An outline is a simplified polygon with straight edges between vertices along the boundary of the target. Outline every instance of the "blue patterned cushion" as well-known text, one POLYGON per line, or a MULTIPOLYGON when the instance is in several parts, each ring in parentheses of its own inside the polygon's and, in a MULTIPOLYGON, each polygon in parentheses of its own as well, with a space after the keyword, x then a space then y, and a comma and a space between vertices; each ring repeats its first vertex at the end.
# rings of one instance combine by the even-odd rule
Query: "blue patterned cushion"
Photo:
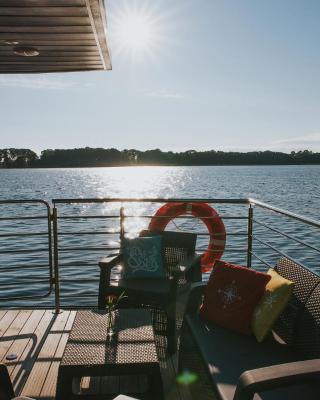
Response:
POLYGON ((124 263, 123 278, 127 279, 136 278, 165 278, 165 274, 163 266, 162 253, 162 237, 160 236, 144 237, 140 237, 132 239, 124 238, 122 242, 122 251, 124 263))

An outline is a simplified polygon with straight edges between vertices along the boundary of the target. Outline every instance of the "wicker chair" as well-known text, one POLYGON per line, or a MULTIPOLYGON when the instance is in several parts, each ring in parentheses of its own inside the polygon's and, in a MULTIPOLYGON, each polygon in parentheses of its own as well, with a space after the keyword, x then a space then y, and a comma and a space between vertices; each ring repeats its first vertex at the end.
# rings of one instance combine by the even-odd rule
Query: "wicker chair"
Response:
POLYGON ((176 298, 178 285, 181 285, 187 282, 193 282, 201 280, 201 275, 200 256, 195 255, 196 238, 196 234, 166 231, 161 233, 146 231, 142 231, 139 236, 143 237, 162 234, 162 253, 166 274, 166 279, 150 279, 152 278, 131 280, 121 278, 121 273, 122 255, 120 254, 102 259, 99 264, 100 268, 100 276, 98 308, 103 310, 106 306, 106 297, 111 294, 119 295, 123 290, 128 297, 120 304, 124 307, 135 307, 146 306, 158 311, 154 314, 158 324, 164 323, 164 332, 167 337, 167 349, 170 354, 174 353, 177 347, 176 328, 176 298), (161 318, 164 313, 166 318, 161 318))
POLYGON ((295 282, 295 286, 293 294, 288 305, 281 315, 268 338, 262 343, 258 343, 253 337, 240 335, 213 324, 206 324, 199 317, 197 312, 203 294, 204 284, 200 283, 193 285, 189 298, 181 335, 181 342, 179 352, 179 367, 180 371, 188 370, 197 376, 197 381, 189 386, 193 396, 198 399, 235 400, 270 399, 274 400, 291 399, 320 399, 320 277, 306 269, 286 258, 282 258, 276 265, 276 269, 282 276, 295 282))
POLYGON ((15 394, 13 386, 11 382, 9 374, 7 368, 5 364, 0 364, 0 400, 35 400, 28 397, 21 396, 15 397, 15 394))
POLYGON ((0 364, 0 400, 9 400, 15 397, 14 389, 13 388, 9 375, 8 371, 5 365, 4 364, 0 364))

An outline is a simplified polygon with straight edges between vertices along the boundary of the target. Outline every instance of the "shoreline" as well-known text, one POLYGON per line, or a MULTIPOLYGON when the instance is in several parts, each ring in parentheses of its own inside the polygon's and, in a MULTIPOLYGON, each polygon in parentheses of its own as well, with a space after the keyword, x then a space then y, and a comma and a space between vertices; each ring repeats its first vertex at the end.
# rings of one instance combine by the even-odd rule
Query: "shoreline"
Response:
POLYGON ((87 165, 79 166, 52 166, 30 167, 0 167, 0 171, 3 170, 30 170, 53 169, 77 169, 109 168, 143 168, 148 167, 152 168, 163 167, 178 167, 176 168, 183 167, 242 167, 276 167, 301 166, 320 166, 320 163, 301 163, 271 164, 260 164, 206 164, 196 165, 188 164, 174 165, 164 164, 158 165, 154 164, 152 165, 148 164, 140 165, 118 165, 110 166, 112 165, 98 166, 85 166, 87 165))

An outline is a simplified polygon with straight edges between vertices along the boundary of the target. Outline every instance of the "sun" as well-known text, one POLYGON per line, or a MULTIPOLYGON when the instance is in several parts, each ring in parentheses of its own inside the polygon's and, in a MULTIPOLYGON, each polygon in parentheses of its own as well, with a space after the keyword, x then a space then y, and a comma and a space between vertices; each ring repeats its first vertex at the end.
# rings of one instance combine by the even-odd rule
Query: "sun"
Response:
POLYGON ((144 15, 132 14, 134 15, 128 15, 123 18, 122 22, 119 26, 118 33, 118 38, 120 42, 127 50, 131 50, 135 52, 140 51, 145 51, 152 46, 152 41, 154 34, 153 30, 153 26, 150 20, 144 15))
POLYGON ((131 2, 124 3, 112 12, 109 19, 109 30, 111 39, 113 42, 113 53, 116 54, 124 53, 130 56, 135 60, 139 60, 144 59, 147 55, 152 56, 157 50, 163 38, 163 27, 161 21, 161 15, 159 15, 149 2, 139 3, 131 1, 131 2))

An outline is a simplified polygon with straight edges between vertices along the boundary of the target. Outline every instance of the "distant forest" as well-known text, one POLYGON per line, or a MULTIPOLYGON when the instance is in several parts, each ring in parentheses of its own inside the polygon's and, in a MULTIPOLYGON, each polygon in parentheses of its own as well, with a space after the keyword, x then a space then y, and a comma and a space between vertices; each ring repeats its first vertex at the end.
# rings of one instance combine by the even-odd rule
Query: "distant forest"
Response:
POLYGON ((263 165, 320 164, 320 154, 307 150, 297 152, 293 151, 289 154, 280 152, 268 151, 238 152, 227 152, 211 150, 207 151, 200 151, 190 150, 183 152, 162 151, 158 149, 143 151, 133 149, 120 151, 114 148, 107 149, 85 147, 87 148, 44 150, 39 157, 34 151, 27 149, 20 149, 14 148, 0 149, 0 168, 27 168, 82 167, 135 166, 189 166, 212 165, 263 165))

